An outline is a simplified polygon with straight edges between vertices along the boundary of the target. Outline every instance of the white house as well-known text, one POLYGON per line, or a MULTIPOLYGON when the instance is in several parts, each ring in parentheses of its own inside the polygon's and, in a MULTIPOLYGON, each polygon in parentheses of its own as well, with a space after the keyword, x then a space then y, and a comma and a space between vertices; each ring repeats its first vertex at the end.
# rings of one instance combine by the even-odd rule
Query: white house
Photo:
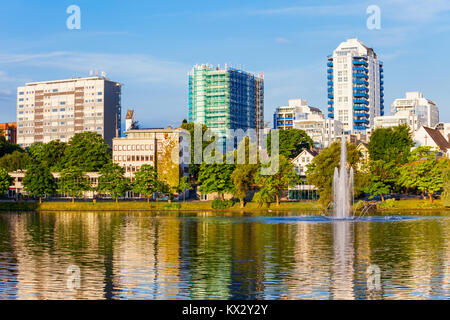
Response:
POLYGON ((450 156, 450 144, 445 138, 439 130, 431 128, 424 126, 414 133, 414 141, 416 147, 422 146, 426 146, 433 147, 443 155, 450 156))
POLYGON ((289 187, 289 199, 306 200, 317 200, 318 196, 315 186, 307 184, 306 177, 307 165, 311 163, 318 154, 319 153, 315 150, 304 149, 298 156, 291 161, 292 164, 294 164, 297 175, 303 178, 303 182, 294 187, 289 187))

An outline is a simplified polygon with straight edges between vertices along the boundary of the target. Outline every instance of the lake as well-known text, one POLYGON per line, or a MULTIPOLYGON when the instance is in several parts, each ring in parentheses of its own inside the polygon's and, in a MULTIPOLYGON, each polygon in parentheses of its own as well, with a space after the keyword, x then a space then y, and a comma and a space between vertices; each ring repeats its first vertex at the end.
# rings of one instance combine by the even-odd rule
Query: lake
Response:
POLYGON ((54 212, 50 213, 0 213, 0 299, 450 299, 450 215, 443 212, 421 217, 415 216, 389 219, 379 218, 350 221, 333 221, 300 213, 282 213, 275 216, 245 213, 163 213, 133 212, 127 213, 54 212))

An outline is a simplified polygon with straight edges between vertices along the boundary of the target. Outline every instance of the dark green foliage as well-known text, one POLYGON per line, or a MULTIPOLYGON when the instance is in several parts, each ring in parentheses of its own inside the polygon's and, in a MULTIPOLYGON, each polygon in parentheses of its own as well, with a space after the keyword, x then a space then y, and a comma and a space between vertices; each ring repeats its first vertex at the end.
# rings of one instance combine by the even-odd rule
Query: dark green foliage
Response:
POLYGON ((69 144, 65 151, 62 161, 65 167, 70 167, 77 166, 85 172, 96 172, 103 168, 106 164, 110 162, 112 157, 112 151, 110 146, 105 143, 101 135, 94 132, 84 132, 76 134, 70 139, 69 144))
POLYGON ((224 209, 231 208, 234 204, 234 202, 230 200, 228 200, 214 199, 211 203, 211 207, 214 209, 224 209))
POLYGON ((27 153, 19 151, 15 151, 11 154, 8 154, 3 156, 0 160, 0 167, 1 167, 5 169, 9 172, 13 172, 19 170, 25 170, 32 160, 30 156, 27 153))
POLYGON ((12 184, 13 180, 8 174, 8 173, 4 168, 0 168, 0 196, 5 194, 9 189, 10 185, 12 184))
POLYGON ((129 191, 131 188, 131 184, 128 178, 124 178, 124 168, 114 163, 109 162, 100 169, 100 178, 99 176, 97 191, 111 195, 113 199, 118 200, 118 197, 123 196, 125 192, 129 191))
POLYGON ((5 136, 1 135, 0 136, 0 158, 4 156, 4 155, 11 154, 15 151, 18 151, 23 152, 23 150, 19 145, 12 143, 11 143, 7 140, 5 136))
MULTIPOLYGON (((313 142, 311 138, 310 138, 305 131, 297 129, 290 129, 288 130, 279 130, 279 154, 289 159, 293 159, 304 149, 309 149, 313 146, 313 142)), ((271 153, 271 147, 272 131, 267 138, 267 149, 270 155, 271 153)))
POLYGON ((42 164, 33 164, 28 167, 23 182, 24 190, 28 192, 30 195, 35 196, 41 198, 46 195, 51 195, 55 194, 56 188, 56 184, 53 176, 50 171, 48 167, 42 164))
POLYGON ((382 160, 387 163, 392 162, 395 164, 403 164, 407 162, 411 149, 414 145, 409 127, 405 125, 389 128, 378 128, 372 133, 369 144, 369 151, 370 159, 375 161, 382 160))

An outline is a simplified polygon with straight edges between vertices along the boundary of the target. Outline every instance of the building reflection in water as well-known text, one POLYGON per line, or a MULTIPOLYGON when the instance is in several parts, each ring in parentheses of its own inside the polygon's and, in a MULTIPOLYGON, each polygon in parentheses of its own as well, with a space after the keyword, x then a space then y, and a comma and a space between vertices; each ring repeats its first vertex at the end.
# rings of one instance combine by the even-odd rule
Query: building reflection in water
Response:
POLYGON ((66 213, 0 214, 0 299, 262 299, 369 299, 394 298, 403 299, 450 298, 450 219, 427 219, 405 222, 351 222, 311 223, 232 213, 217 217, 210 213, 186 214, 70 212, 66 213), (369 291, 367 284, 367 268, 372 264, 381 267, 381 290, 369 291), (67 267, 77 265, 81 272, 81 290, 70 290, 67 286, 67 267))

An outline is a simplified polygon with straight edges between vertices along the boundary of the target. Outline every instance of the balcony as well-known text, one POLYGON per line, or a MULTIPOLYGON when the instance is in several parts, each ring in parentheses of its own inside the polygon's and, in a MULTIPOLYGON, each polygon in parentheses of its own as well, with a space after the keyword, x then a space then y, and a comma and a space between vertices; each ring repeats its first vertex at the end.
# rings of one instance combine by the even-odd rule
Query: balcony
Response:
POLYGON ((383 79, 384 77, 383 73, 382 75, 381 73, 380 78, 383 79))
POLYGON ((363 117, 368 118, 370 115, 367 113, 353 113, 353 116, 356 117, 363 117))
POLYGON ((381 85, 384 85, 384 81, 382 79, 380 82, 381 85))
POLYGON ((329 113, 328 116, 330 118, 334 118, 334 114, 333 113, 329 113))
POLYGON ((365 106, 355 106, 352 108, 356 111, 364 111, 369 112, 369 108, 365 106))
POLYGON ((380 93, 381 97, 384 97, 384 93, 382 92, 380 93))
POLYGON ((353 87, 353 90, 362 91, 366 92, 370 90, 366 87, 353 87))
POLYGON ((333 86, 333 81, 328 81, 327 85, 328 83, 328 86, 333 86))
POLYGON ((329 88, 328 87, 328 92, 333 92, 334 88, 333 90, 333 87, 329 88))
POLYGON ((380 115, 383 116, 384 116, 384 112, 385 111, 381 110, 380 115))
POLYGON ((359 97, 357 98, 363 97, 367 99, 368 97, 369 99, 369 95, 365 93, 356 92, 358 93, 354 93, 354 95, 353 93, 354 97, 359 97))
POLYGON ((332 94, 328 94, 328 98, 330 99, 334 99, 334 95, 332 94))
POLYGON ((355 73, 354 72, 353 77, 358 78, 362 78, 367 79, 369 78, 368 75, 361 73, 355 73))
POLYGON ((328 110, 329 112, 333 112, 334 110, 334 108, 333 107, 329 107, 328 110))
POLYGON ((333 67, 333 62, 328 62, 327 65, 329 67, 333 67))
POLYGON ((355 65, 362 65, 366 67, 368 66, 368 63, 364 61, 360 60, 354 60, 353 63, 355 65))
POLYGON ((367 105, 370 103, 366 100, 358 99, 356 99, 352 101, 354 102, 352 103, 357 104, 363 104, 367 105))
POLYGON ((354 126, 354 129, 357 130, 366 130, 369 128, 365 126, 354 126))
POLYGON ((362 80, 354 80, 353 82, 354 84, 358 84, 367 86, 370 84, 366 81, 362 80))
POLYGON ((329 80, 333 79, 333 75, 331 74, 327 76, 328 81, 329 80))
POLYGON ((366 73, 368 72, 368 69, 363 67, 353 67, 352 70, 355 71, 362 71, 366 73))
POLYGON ((334 101, 333 100, 329 100, 328 103, 328 105, 333 105, 334 103, 334 101))
POLYGON ((354 119, 354 121, 353 119, 354 123, 361 124, 368 124, 370 123, 369 120, 363 119, 354 119))
POLYGON ((330 68, 326 71, 330 74, 333 73, 333 69, 331 68, 330 68))
POLYGON ((384 87, 382 86, 380 86, 380 90, 383 91, 384 91, 384 87))

